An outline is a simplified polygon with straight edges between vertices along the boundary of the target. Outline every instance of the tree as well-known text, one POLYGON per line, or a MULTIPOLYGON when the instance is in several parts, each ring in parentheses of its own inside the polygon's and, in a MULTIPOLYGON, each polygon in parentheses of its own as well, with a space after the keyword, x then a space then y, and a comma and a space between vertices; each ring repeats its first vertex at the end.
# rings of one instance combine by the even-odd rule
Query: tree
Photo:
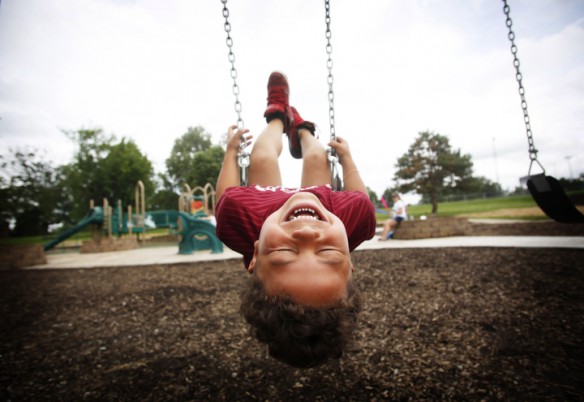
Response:
POLYGON ((104 173, 100 175, 103 179, 103 188, 102 192, 105 198, 111 201, 121 200, 123 205, 127 205, 132 204, 135 199, 135 188, 138 181, 142 181, 144 185, 146 198, 147 200, 154 192, 154 185, 152 181, 153 172, 153 168, 151 163, 146 156, 142 155, 137 145, 131 140, 122 139, 120 143, 112 146, 107 155, 101 162, 100 167, 104 173))
POLYGON ((15 222, 13 234, 19 236, 43 235, 47 233, 50 225, 61 222, 65 219, 70 208, 64 187, 62 169, 54 167, 50 161, 46 161, 38 149, 27 149, 18 151, 10 150, 11 154, 8 158, 0 157, 2 161, 1 165, 5 175, 0 181, 0 218, 2 222, 2 227, 6 228, 8 222, 15 222))
POLYGON ((409 148, 407 153, 399 157, 396 166, 397 170, 394 179, 400 192, 415 191, 427 199, 432 205, 432 214, 437 213, 439 196, 457 187, 462 188, 465 181, 472 177, 472 163, 470 155, 461 155, 460 150, 452 150, 447 137, 431 132, 421 132, 409 148))
POLYGON ((101 187, 103 182, 103 178, 99 176, 104 172, 99 167, 101 162, 107 155, 111 146, 115 139, 112 135, 106 136, 101 128, 83 129, 75 131, 62 131, 76 146, 72 164, 64 165, 64 173, 69 196, 72 206, 70 217, 72 221, 77 221, 86 214, 89 204, 89 200, 93 199, 98 205, 101 203, 102 197, 101 187))
POLYGON ((441 200, 446 199, 452 200, 465 198, 469 196, 488 196, 486 197, 500 196, 503 192, 502 188, 499 183, 495 183, 484 177, 480 176, 473 176, 465 178, 455 187, 446 188, 441 200))
POLYGON ((167 175, 163 173, 159 173, 156 178, 156 187, 157 189, 153 197, 147 199, 147 208, 150 210, 176 210, 178 206, 179 195, 167 175))
POLYGON ((570 178, 560 178, 558 179, 559 183, 563 190, 567 192, 572 191, 580 191, 584 190, 584 173, 580 174, 579 178, 574 179, 570 178))
POLYGON ((136 185, 139 179, 143 182, 147 199, 154 193, 154 185, 152 181, 153 169, 151 162, 141 152, 134 142, 123 138, 118 144, 114 144, 115 136, 105 136, 101 129, 87 130, 81 130, 66 133, 72 140, 77 142, 78 149, 75 154, 73 162, 65 167, 66 177, 66 182, 70 190, 72 201, 74 205, 72 212, 73 220, 79 220, 87 211, 89 200, 94 200, 98 206, 105 197, 112 205, 120 199, 124 206, 133 204, 136 185))
POLYGON ((373 204, 376 208, 381 208, 382 205, 375 191, 368 187, 367 188, 369 198, 373 204))
POLYGON ((215 189, 216 183, 221 167, 225 152, 222 147, 215 145, 206 150, 196 154, 194 160, 194 178, 192 186, 199 186, 204 187, 207 183, 211 183, 215 189))
POLYGON ((212 147, 211 135, 205 132, 204 127, 198 126, 194 128, 189 127, 186 133, 181 137, 175 140, 170 156, 166 161, 167 172, 171 180, 176 188, 181 188, 185 183, 192 187, 206 184, 206 182, 200 184, 198 177, 202 175, 196 162, 196 155, 207 150, 212 147))

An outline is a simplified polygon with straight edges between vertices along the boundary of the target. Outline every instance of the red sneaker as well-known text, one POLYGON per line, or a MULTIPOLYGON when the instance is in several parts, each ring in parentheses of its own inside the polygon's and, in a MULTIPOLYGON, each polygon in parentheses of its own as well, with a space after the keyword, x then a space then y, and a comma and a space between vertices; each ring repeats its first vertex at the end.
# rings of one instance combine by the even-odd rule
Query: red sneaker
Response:
POLYGON ((315 133, 315 124, 311 122, 303 120, 296 109, 297 108, 291 107, 291 109, 293 116, 293 122, 290 126, 286 132, 289 142, 289 149, 292 156, 297 159, 302 159, 302 151, 299 137, 298 130, 303 128, 309 130, 314 137, 315 133))
POLYGON ((284 128, 285 133, 293 123, 293 116, 289 104, 289 87, 287 79, 283 73, 275 71, 270 75, 267 87, 268 90, 267 105, 264 115, 268 123, 274 118, 283 118, 284 128))

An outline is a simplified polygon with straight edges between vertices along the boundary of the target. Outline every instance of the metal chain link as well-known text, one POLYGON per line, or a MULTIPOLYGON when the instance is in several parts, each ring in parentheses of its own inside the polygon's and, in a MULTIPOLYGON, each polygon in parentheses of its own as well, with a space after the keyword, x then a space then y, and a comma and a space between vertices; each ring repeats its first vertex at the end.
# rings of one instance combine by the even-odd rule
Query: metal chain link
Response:
MULTIPOLYGON (((237 81, 237 71, 235 67, 235 56, 233 52, 233 40, 230 35, 231 31, 231 25, 229 22, 229 11, 227 7, 227 0, 220 0, 223 4, 223 17, 225 18, 224 29, 227 34, 226 43, 229 51, 228 55, 228 59, 231 65, 230 73, 233 81, 232 91, 235 97, 235 102, 234 106, 237 114, 237 125, 239 129, 244 129, 244 123, 241 115, 242 109, 242 105, 239 99, 240 90, 237 81)), ((242 135, 240 149, 238 153, 238 164, 241 170, 241 185, 246 186, 248 181, 247 176, 247 169, 250 163, 249 156, 249 152, 246 147, 245 140, 242 135)))
POLYGON ((517 53, 518 51, 517 46, 515 43, 515 34, 512 28, 512 20, 510 16, 510 8, 506 0, 502 0, 504 5, 503 10, 506 17, 506 25, 508 28, 508 38, 511 44, 511 52, 513 56, 513 62, 516 72, 516 79, 518 84, 518 88, 521 100, 521 105, 523 112, 524 120, 528 142, 528 149, 530 160, 529 174, 530 174, 532 165, 535 161, 545 172, 545 170, 537 158, 537 154, 538 152, 534 144, 533 133, 532 133, 525 94, 525 90, 522 81, 522 75, 520 71, 520 64, 517 53))
MULTIPOLYGON (((335 125, 334 98, 333 84, 334 80, 332 72, 333 65, 332 56, 332 49, 331 38, 332 34, 330 28, 331 19, 330 12, 330 4, 329 0, 325 0, 325 16, 326 30, 325 34, 327 41, 326 48, 326 52, 328 56, 327 63, 328 74, 327 79, 329 90, 328 89, 329 111, 330 139, 332 141, 336 140, 335 125)), ((334 148, 327 148, 327 154, 331 171, 331 185, 334 190, 342 190, 342 181, 340 178, 340 166, 338 157, 334 148)))
POLYGON ((331 35, 330 25, 331 21, 330 12, 330 7, 329 0, 325 0, 325 13, 326 31, 325 35, 327 40, 326 49, 328 57, 327 63, 328 73, 327 79, 329 90, 328 89, 329 110, 329 114, 330 134, 331 140, 335 140, 335 124, 334 101, 334 97, 333 84, 334 80, 332 72, 333 65, 332 56, 331 58, 332 52, 331 35))

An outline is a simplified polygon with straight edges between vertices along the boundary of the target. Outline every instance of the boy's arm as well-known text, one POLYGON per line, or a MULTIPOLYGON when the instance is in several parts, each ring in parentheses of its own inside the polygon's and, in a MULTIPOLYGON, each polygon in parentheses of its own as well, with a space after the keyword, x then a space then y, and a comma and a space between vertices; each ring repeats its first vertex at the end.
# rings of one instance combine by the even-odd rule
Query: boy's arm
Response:
POLYGON ((360 173, 352 157, 347 141, 340 137, 336 137, 336 141, 331 141, 328 145, 335 149, 339 158, 339 161, 343 169, 344 191, 359 191, 369 196, 367 189, 360 175, 360 173))
POLYGON ((237 154, 238 152, 228 148, 226 151, 217 182, 216 195, 216 199, 219 200, 227 188, 235 186, 241 186, 240 178, 239 169, 237 161, 237 154))
POLYGON ((369 196, 367 189, 362 179, 354 161, 351 156, 346 156, 340 159, 340 163, 343 169, 343 174, 344 190, 349 191, 359 191, 369 196))
POLYGON ((239 131, 235 125, 229 127, 227 145, 221 169, 217 180, 216 189, 216 199, 219 200, 227 188, 241 185, 239 167, 237 162, 237 158, 241 141, 241 137, 245 136, 244 140, 249 145, 252 135, 245 135, 250 130, 244 129, 239 131))

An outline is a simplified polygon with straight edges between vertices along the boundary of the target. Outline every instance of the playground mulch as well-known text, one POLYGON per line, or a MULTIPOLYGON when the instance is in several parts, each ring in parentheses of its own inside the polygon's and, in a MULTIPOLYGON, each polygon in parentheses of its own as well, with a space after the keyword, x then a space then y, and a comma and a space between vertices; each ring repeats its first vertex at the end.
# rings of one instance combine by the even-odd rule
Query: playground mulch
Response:
MULTIPOLYGON (((510 401, 581 400, 584 390, 584 249, 445 248, 441 249, 387 249, 354 252, 355 280, 362 292, 365 306, 360 318, 357 348, 342 358, 315 369, 293 369, 266 356, 265 349, 250 338, 238 311, 239 293, 247 276, 239 259, 178 265, 56 270, 12 270, 0 271, 0 401, 372 401, 395 400, 503 400, 510 401)), ((493 225, 479 229, 489 234, 517 234, 518 227, 531 234, 582 235, 583 225, 570 226, 545 223, 518 225, 493 225)))

